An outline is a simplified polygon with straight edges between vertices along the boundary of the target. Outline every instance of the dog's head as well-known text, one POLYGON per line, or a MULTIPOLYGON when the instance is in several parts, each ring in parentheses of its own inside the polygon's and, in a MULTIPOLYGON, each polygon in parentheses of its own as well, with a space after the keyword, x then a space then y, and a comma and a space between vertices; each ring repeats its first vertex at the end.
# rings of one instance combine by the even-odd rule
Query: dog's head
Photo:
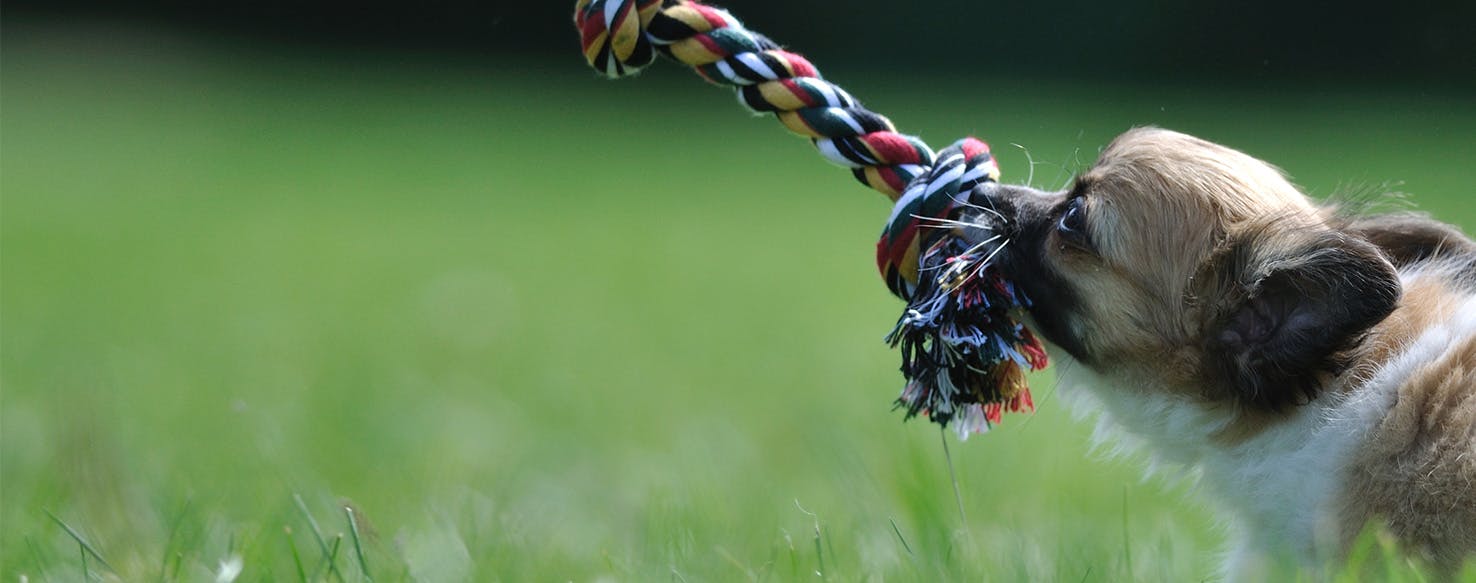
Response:
POLYGON ((1063 192, 1046 193, 1015 186, 1000 186, 980 194, 981 202, 1006 216, 1005 233, 1011 240, 999 259, 1034 303, 1031 315, 1039 332, 1084 365, 1144 390, 1173 391, 1270 410, 1311 399, 1324 378, 1339 371, 1341 357, 1369 328, 1392 312, 1401 290, 1392 264, 1367 240, 1338 226, 1271 166, 1241 152, 1169 130, 1146 128, 1124 133, 1105 149, 1096 163, 1063 192))

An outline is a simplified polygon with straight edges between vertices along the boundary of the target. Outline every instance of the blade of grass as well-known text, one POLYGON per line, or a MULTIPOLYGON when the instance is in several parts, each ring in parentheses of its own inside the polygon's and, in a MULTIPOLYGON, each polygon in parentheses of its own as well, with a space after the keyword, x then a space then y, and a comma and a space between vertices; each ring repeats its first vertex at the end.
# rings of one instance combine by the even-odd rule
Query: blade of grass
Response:
POLYGON ((172 549, 178 532, 185 516, 192 507, 192 498, 186 498, 183 506, 173 521, 164 548, 161 558, 159 582, 162 583, 167 580, 172 549))
POLYGON ((776 569, 778 556, 778 548, 771 546, 771 552, 768 561, 763 565, 759 575, 759 583, 767 582, 776 569))
POLYGON ((293 493, 293 499, 297 508, 302 514, 310 527, 321 551, 319 565, 315 570, 314 578, 326 563, 330 575, 341 581, 345 579, 337 569, 335 561, 330 556, 330 548, 318 524, 299 493, 293 493))
POLYGON ((292 536, 293 532, 290 526, 284 526, 284 534, 293 559, 294 564, 300 583, 307 583, 308 579, 298 550, 292 536))
POLYGON ((345 505, 344 509, 349 523, 354 545, 355 551, 362 575, 365 580, 372 582, 373 579, 368 567, 367 561, 363 551, 359 529, 353 508, 345 505))
POLYGON ((946 432, 940 428, 940 437, 946 461, 958 511, 960 518, 960 525, 964 530, 966 534, 969 534, 968 523, 966 517, 959 484, 948 443, 946 432))
POLYGON ((814 540, 815 548, 817 555, 817 569, 816 574, 820 576, 823 580, 827 578, 827 570, 825 566, 825 562, 820 533, 819 534, 818 528, 814 540))
POLYGON ((46 571, 38 549, 30 536, 26 536, 25 540, 36 568, 38 577, 43 581, 49 581, 49 577, 46 575, 46 571))
MULTIPOLYGON (((964 542, 971 547, 976 546, 966 516, 959 483, 948 443, 947 435, 944 429, 940 426, 940 439, 951 483, 960 520, 960 528, 964 534, 964 542)), ((954 537, 949 537, 949 545, 944 559, 950 562, 954 561, 954 549, 961 543, 954 537)))
POLYGON ((797 551, 794 545, 793 538, 787 530, 783 530, 784 534, 784 540, 788 549, 788 553, 791 567, 791 575, 790 580, 798 579, 798 564, 797 551))
POLYGON ((714 547, 714 551, 724 560, 738 569, 745 574, 747 579, 752 582, 757 582, 757 577, 755 573, 723 547, 719 545, 714 547))
POLYGON ((817 558, 817 567, 816 574, 823 579, 828 579, 822 543, 822 534, 820 524, 818 520, 818 515, 803 508, 798 499, 795 502, 796 507, 803 513, 812 517, 814 526, 814 542, 817 558))
POLYGON ((327 558, 331 575, 335 574, 340 582, 344 581, 342 574, 336 567, 336 559, 343 540, 343 534, 337 534, 331 548, 331 553, 327 558))
POLYGON ((910 557, 916 557, 913 551, 893 519, 889 517, 889 521, 897 537, 910 557))
POLYGON ((85 554, 89 554, 110 571, 117 572, 77 531, 50 511, 43 508, 43 512, 66 531, 72 538, 78 542, 84 553, 84 569, 86 564, 85 558, 85 554))
POLYGON ((294 493, 293 498, 296 506, 302 514, 309 525, 321 549, 325 556, 329 553, 329 547, 318 524, 307 507, 300 494, 294 493))

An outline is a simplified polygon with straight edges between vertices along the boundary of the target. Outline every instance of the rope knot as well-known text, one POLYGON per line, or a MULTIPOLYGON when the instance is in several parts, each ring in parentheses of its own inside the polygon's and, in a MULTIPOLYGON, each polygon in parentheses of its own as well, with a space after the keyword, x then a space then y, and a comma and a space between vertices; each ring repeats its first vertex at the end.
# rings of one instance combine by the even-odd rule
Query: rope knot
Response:
POLYGON ((1023 373, 1046 366, 1045 351, 1030 331, 1013 318, 1012 312, 1029 306, 1029 301, 995 266, 992 259, 1009 241, 994 230, 996 223, 981 216, 964 220, 965 209, 978 207, 967 200, 976 189, 996 183, 1000 173, 987 144, 969 136, 939 152, 933 165, 909 183, 897 200, 877 246, 877 264, 891 291, 909 303, 886 340, 903 355, 902 372, 908 381, 895 404, 910 417, 921 414, 938 423, 953 426, 961 438, 984 431, 1000 421, 1002 413, 1033 410, 1033 405, 1023 373))
POLYGON ((1000 172, 986 142, 967 136, 939 152, 932 166, 910 182, 897 199, 877 245, 877 260, 878 268, 890 290, 903 300, 911 300, 918 284, 920 251, 923 245, 934 237, 921 236, 920 229, 935 228, 937 233, 957 232, 962 225, 955 220, 956 211, 967 203, 967 197, 974 188, 986 182, 997 182, 1000 172))

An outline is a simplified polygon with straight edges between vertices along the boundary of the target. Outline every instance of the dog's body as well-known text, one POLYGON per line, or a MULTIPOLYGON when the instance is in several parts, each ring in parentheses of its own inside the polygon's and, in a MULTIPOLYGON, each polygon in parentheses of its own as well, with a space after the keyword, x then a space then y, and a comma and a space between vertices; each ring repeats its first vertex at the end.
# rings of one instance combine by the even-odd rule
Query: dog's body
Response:
POLYGON ((1032 324, 1076 362, 1060 366, 1063 389, 1087 410, 1099 414, 1100 432, 1142 445, 1155 460, 1200 471, 1204 486, 1227 514, 1238 539, 1226 565, 1232 579, 1250 578, 1269 561, 1287 557, 1310 569, 1339 556, 1370 521, 1381 521, 1410 548, 1447 568, 1476 552, 1476 244, 1449 226, 1412 214, 1356 217, 1313 204, 1272 167, 1234 150, 1166 130, 1140 129, 1123 134, 1066 193, 1041 193, 1018 187, 998 187, 983 199, 1005 215, 1011 243, 1002 259, 1034 302, 1032 324))

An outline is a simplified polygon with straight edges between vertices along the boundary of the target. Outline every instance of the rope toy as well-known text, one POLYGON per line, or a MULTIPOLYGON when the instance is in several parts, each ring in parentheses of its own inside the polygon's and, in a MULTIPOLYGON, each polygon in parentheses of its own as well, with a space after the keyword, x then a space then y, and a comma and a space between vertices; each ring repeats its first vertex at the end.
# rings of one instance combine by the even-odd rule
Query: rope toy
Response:
POLYGON ((689 0, 577 0, 574 19, 588 64, 608 78, 631 76, 655 60, 657 52, 690 67, 710 83, 735 87, 740 102, 752 111, 773 113, 791 132, 810 139, 824 158, 850 169, 858 181, 888 196, 895 204, 876 247, 877 265, 888 288, 909 304, 885 341, 901 351, 905 385, 896 403, 908 419, 921 414, 945 428, 952 424, 961 439, 999 424, 1003 412, 1034 411, 1024 373, 1047 366, 1047 355, 1037 338, 1011 315, 1030 306, 1029 300, 992 264, 992 258, 1009 241, 992 231, 1004 217, 970 200, 997 185, 999 170, 986 143, 969 136, 936 153, 918 137, 900 134, 889 119, 869 110, 839 86, 824 80, 812 63, 746 27, 727 11, 689 0))

